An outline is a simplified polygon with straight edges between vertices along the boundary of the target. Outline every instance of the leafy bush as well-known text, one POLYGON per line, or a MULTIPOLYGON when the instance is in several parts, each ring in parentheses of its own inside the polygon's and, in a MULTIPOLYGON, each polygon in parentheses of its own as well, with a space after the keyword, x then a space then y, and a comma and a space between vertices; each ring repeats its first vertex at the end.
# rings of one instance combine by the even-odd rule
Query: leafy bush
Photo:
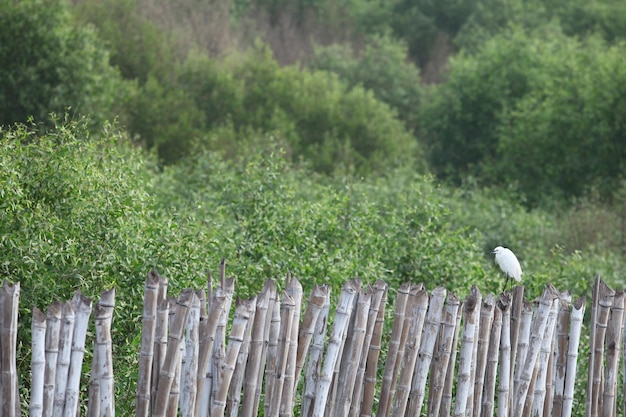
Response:
POLYGON ((117 72, 108 65, 108 52, 90 27, 74 27, 64 1, 58 0, 47 1, 29 0, 17 2, 10 0, 2 0, 0 18, 0 125, 10 125, 16 122, 26 122, 31 115, 35 120, 48 121, 48 114, 56 112, 62 114, 70 107, 73 113, 91 115, 92 122, 99 124, 114 117, 122 101, 133 88, 122 82, 117 72))

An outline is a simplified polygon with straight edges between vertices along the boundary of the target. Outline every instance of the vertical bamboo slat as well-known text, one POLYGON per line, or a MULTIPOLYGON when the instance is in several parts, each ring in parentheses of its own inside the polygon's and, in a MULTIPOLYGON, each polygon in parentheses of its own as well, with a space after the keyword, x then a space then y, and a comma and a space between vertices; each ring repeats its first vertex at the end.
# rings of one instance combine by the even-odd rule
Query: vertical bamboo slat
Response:
POLYGON ((495 300, 495 307, 493 310, 493 318, 491 328, 485 373, 484 374, 485 383, 482 398, 481 410, 480 417, 492 417, 494 414, 494 400, 497 376, 498 355, 499 351, 501 337, 502 323, 502 304, 497 300, 495 300))
POLYGON ((443 415, 449 416, 452 411, 453 385, 456 377, 455 374, 457 351, 458 353, 458 340, 460 332, 460 325, 463 312, 463 309, 460 305, 457 312, 456 322, 452 344, 451 354, 446 374, 442 396, 441 409, 442 416, 443 415))
POLYGON ((602 406, 602 417, 611 417, 615 416, 617 387, 619 370, 620 342, 622 338, 624 311, 624 291, 616 291, 611 309, 611 312, 606 335, 606 368, 604 382, 604 388, 602 406))
POLYGON ((508 417, 511 403, 510 399, 511 397, 510 393, 512 390, 510 384, 511 380, 511 363, 510 359, 511 353, 511 345, 510 328, 511 324, 510 315, 510 304, 511 300, 509 294, 502 294, 498 299, 497 304, 502 313, 502 324, 500 342, 500 361, 499 366, 500 372, 498 388, 498 417, 508 417))
POLYGON ((158 382, 160 375, 160 371, 164 360, 167 347, 168 318, 169 316, 169 303, 167 299, 167 292, 168 282, 166 277, 159 276, 158 281, 158 287, 157 298, 155 331, 151 377, 150 400, 150 410, 154 410, 154 405, 156 398, 156 393, 158 386, 158 382))
POLYGON ((280 329, 279 333, 276 357, 277 358, 273 376, 272 389, 270 392, 270 398, 265 400, 270 402, 269 412, 271 416, 275 416, 279 415, 282 394, 286 367, 288 358, 288 352, 291 334, 291 329, 293 325, 293 320, 295 307, 295 303, 292 297, 287 292, 283 292, 280 320, 280 329))
POLYGON ((144 301, 142 321, 142 333, 139 359, 138 380, 136 399, 136 417, 148 417, 150 409, 150 392, 152 377, 156 323, 157 304, 159 285, 159 276, 157 270, 152 270, 147 276, 144 288, 144 301))
POLYGON ((285 291, 292 297, 294 304, 294 312, 291 325, 288 345, 286 351, 287 355, 284 376, 279 413, 280 417, 291 417, 293 410, 293 404, 295 396, 295 386, 297 362, 298 344, 298 338, 300 327, 300 315, 302 305, 303 291, 302 286, 296 277, 292 277, 288 281, 285 291))
POLYGON ((478 417, 481 413, 483 391, 489 345, 490 337, 494 316, 494 312, 496 299, 490 294, 482 300, 481 304, 479 330, 477 344, 477 353, 475 369, 473 401, 473 410, 472 415, 478 417))
POLYGON ((561 416, 563 407, 563 400, 565 381, 567 358, 567 351, 569 331, 570 310, 571 298, 571 293, 563 291, 560 295, 560 305, 559 314, 557 320, 556 347, 555 353, 554 380, 554 392, 552 410, 550 410, 550 415, 553 411, 556 416, 561 416))
POLYGON ((107 291, 103 291, 101 294, 95 310, 96 334, 96 340, 95 344, 98 357, 98 368, 96 368, 96 377, 99 382, 99 404, 98 408, 100 417, 115 417, 114 384, 112 353, 111 327, 115 302, 115 289, 113 288, 107 291))
POLYGON ((44 385, 45 363, 45 345, 46 323, 46 315, 36 307, 33 309, 32 328, 32 339, 31 368, 32 372, 31 393, 29 408, 30 412, 30 417, 41 417, 43 414, 43 395, 44 385))
POLYGON ((193 295, 186 325, 183 361, 181 369, 181 381, 180 412, 182 417, 193 417, 195 409, 195 403, 197 394, 196 389, 196 385, 198 373, 198 356, 200 313, 201 298, 205 303, 205 293, 203 289, 193 295))
POLYGON ((573 306, 570 324, 570 334, 568 348, 568 359, 565 374, 565 381, 563 397, 563 404, 562 417, 570 417, 572 412, 574 396, 574 386, 576 378, 578 351, 579 346, 585 308, 585 298, 582 297, 574 301, 573 306))
POLYGON ((591 325, 595 327, 593 347, 594 348, 593 361, 589 366, 593 370, 592 374, 591 411, 591 416, 596 417, 600 415, 601 408, 600 403, 602 396, 602 382, 604 354, 604 343, 606 335, 606 331, 609 319, 611 306, 615 295, 615 291, 609 288, 604 281, 600 281, 598 289, 598 301, 596 313, 596 321, 591 325))
POLYGON ((276 372, 278 357, 278 341, 281 325, 281 303, 280 298, 277 293, 273 307, 270 321, 267 354, 265 385, 265 390, 264 415, 269 415, 270 403, 270 399, 274 390, 274 385, 276 377, 276 372))
POLYGON ((552 399, 546 397, 546 390, 547 376, 550 362, 553 352, 553 344, 554 334, 556 329, 557 317, 560 304, 560 296, 553 301, 553 305, 549 314, 544 335, 542 341, 539 357, 535 368, 538 370, 533 394, 532 411, 532 416, 541 416, 544 408, 544 402, 547 400, 551 405, 552 399))
MULTIPOLYGON (((55 302, 48 307, 47 312, 46 344, 44 385, 43 400, 43 416, 52 416, 54 401, 56 374, 56 367, 59 349, 59 336, 61 324, 61 318, 62 302, 55 302)), ((97 354, 94 351, 94 362, 97 354)), ((97 369, 93 364, 91 369, 97 369)), ((99 394, 99 382, 97 388, 99 394)))
POLYGON ((600 279, 600 275, 595 275, 594 284, 592 288, 591 319, 590 334, 589 367, 587 386, 586 405, 585 416, 590 417, 592 416, 594 382, 593 365, 595 362, 595 348, 596 318, 599 299, 600 279))
POLYGON ((330 293, 325 302, 315 325, 315 330, 309 356, 308 364, 306 370, 304 387, 302 397, 302 416, 307 417, 311 417, 314 410, 314 402, 316 395, 323 359, 324 345, 329 313, 330 303, 330 293))
POLYGON ((59 341, 59 352, 57 360, 57 369, 55 379, 55 391, 53 411, 53 417, 62 417, 65 402, 65 398, 70 361, 72 340, 75 320, 75 312, 71 302, 67 301, 62 308, 62 317, 59 341))

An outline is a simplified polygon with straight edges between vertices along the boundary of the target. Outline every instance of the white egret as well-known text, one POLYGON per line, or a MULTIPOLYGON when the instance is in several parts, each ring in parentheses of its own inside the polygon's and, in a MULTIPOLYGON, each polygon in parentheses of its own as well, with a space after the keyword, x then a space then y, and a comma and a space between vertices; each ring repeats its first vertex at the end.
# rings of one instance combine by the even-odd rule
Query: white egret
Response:
POLYGON ((513 252, 509 249, 501 246, 497 246, 492 252, 495 256, 495 261, 499 266, 502 271, 506 274, 506 279, 503 291, 508 283, 509 278, 512 278, 516 281, 521 281, 522 270, 519 262, 517 258, 513 252))

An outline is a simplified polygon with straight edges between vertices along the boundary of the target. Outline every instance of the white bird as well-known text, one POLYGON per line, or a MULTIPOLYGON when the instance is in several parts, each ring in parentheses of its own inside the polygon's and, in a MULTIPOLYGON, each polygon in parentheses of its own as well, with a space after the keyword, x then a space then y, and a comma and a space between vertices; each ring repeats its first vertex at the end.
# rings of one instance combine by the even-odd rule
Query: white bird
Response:
POLYGON ((495 256, 495 261, 499 266, 502 271, 506 274, 506 280, 504 289, 508 283, 509 278, 513 278, 516 281, 521 281, 522 270, 519 262, 517 258, 513 252, 509 249, 501 246, 497 246, 492 252, 495 256))

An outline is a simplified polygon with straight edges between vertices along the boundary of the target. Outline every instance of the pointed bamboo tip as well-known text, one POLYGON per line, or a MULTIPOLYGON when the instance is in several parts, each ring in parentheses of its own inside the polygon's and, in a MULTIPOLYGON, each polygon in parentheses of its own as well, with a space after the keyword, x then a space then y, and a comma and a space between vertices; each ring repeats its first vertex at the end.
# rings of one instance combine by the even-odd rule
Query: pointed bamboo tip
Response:
POLYGON ((102 291, 98 303, 101 307, 114 307, 115 303, 115 291, 116 293, 115 287, 110 288, 112 289, 102 291))
POLYGON ((61 316, 61 314, 63 303, 59 301, 55 301, 50 305, 49 306, 47 310, 47 317, 59 319, 61 316))
POLYGON ((10 283, 8 279, 6 277, 3 282, 2 288, 3 292, 10 296, 13 295, 18 295, 20 291, 20 282, 18 282, 14 284, 10 283))
POLYGON ((72 303, 74 308, 76 311, 81 310, 90 310, 92 306, 92 299, 86 296, 79 290, 77 290, 72 299, 72 303))
POLYGON ((154 268, 147 274, 146 283, 149 283, 153 285, 158 285, 159 280, 160 276, 156 268, 154 268))
POLYGON ((37 325, 40 327, 45 327, 46 319, 46 314, 43 313, 39 308, 35 307, 33 309, 33 325, 37 325))
POLYGON ((445 298, 447 294, 447 292, 446 288, 442 286, 438 286, 433 290, 431 295, 445 298))
POLYGON ((575 309, 578 310, 585 307, 586 303, 586 296, 583 296, 575 300, 573 304, 575 309))

